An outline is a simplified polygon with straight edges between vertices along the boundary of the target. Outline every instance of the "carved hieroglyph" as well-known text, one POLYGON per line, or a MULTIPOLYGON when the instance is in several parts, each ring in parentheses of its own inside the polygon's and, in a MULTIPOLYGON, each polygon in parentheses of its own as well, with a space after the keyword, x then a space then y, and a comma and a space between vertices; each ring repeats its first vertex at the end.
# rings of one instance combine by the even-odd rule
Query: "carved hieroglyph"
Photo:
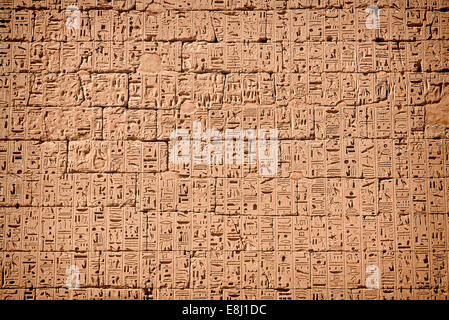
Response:
POLYGON ((449 151, 449 1, 359 1, 251 0, 238 1, 130 0, 92 1, 0 0, 0 299, 427 299, 446 299, 448 293, 449 151), (195 124, 224 138, 226 130, 241 130, 246 133, 277 130, 277 169, 272 176, 260 175, 261 161, 249 161, 250 147, 245 139, 242 162, 198 162, 192 142, 186 152, 190 161, 175 163, 168 161, 177 141, 171 139, 174 130, 182 130, 192 139, 195 124))

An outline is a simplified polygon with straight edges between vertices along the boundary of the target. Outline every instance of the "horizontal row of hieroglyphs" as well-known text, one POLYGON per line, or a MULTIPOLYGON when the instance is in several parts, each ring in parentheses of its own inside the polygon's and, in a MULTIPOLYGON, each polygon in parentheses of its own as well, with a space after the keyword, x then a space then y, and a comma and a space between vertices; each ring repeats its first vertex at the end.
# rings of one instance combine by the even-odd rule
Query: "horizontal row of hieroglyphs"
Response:
POLYGON ((27 72, 33 73, 36 78, 42 73, 49 73, 86 71, 98 73, 105 72, 122 72, 127 73, 139 71, 146 72, 174 71, 199 73, 212 72, 242 72, 250 73, 263 72, 308 73, 357 72, 365 73, 382 72, 437 72, 449 69, 449 41, 437 40, 427 40, 408 42, 355 42, 351 41, 331 42, 243 43, 168 42, 141 41, 137 42, 93 42, 89 41, 77 42, 1 42, 0 47, 0 74, 27 72), (152 68, 151 59, 157 61, 152 68))
MULTIPOLYGON (((88 287, 77 289, 68 289, 61 284, 61 288, 52 288, 44 287, 40 288, 0 289, 0 299, 7 300, 119 300, 192 300, 229 300, 233 299, 250 300, 271 300, 275 299, 282 300, 340 300, 344 299, 353 300, 445 300, 446 292, 439 290, 430 290, 421 286, 416 288, 408 287, 397 288, 393 287, 376 290, 361 288, 327 288, 320 285, 305 289, 245 289, 228 288, 194 289, 175 289, 163 288, 157 289, 146 286, 138 289, 131 289, 88 287)), ((435 278, 430 285, 444 286, 446 282, 444 274, 441 278, 435 278), (444 285, 439 282, 444 280, 444 285)), ((385 277, 395 277, 389 274, 385 277)), ((445 268, 446 264, 440 267, 445 268)))
MULTIPOLYGON (((232 146, 242 159, 240 163, 235 156, 228 161, 214 162, 207 166, 205 162, 195 160, 194 143, 189 144, 188 150, 190 161, 169 163, 169 158, 174 146, 180 142, 102 141, 88 141, 62 142, 12 141, 0 143, 0 163, 3 174, 52 174, 77 173, 153 173, 169 171, 185 176, 202 177, 206 176, 240 178, 258 174, 259 168, 264 163, 257 163, 249 159, 250 146, 244 142, 239 146, 236 142, 232 146)), ((295 140, 278 140, 277 153, 277 170, 274 177, 290 177, 291 175, 310 178, 321 177, 384 178, 420 178, 427 177, 440 178, 449 177, 449 141, 445 139, 430 140, 374 139, 329 139, 321 141, 295 140)), ((205 144, 199 142, 200 152, 204 152, 205 144)), ((226 141, 219 141, 224 151, 226 141)))
POLYGON ((404 250, 396 252, 292 252, 288 251, 272 252, 219 251, 137 252, 96 252, 80 253, 58 252, 22 253, 4 253, 2 278, 6 288, 0 291, 3 297, 18 298, 24 295, 34 299, 34 293, 42 298, 76 299, 99 298, 126 298, 130 299, 145 298, 173 299, 173 295, 179 299, 194 297, 201 299, 232 299, 241 298, 300 299, 353 298, 376 299, 434 298, 445 294, 444 288, 447 284, 448 254, 444 251, 429 252, 404 250), (66 290, 66 269, 70 266, 76 266, 80 274, 80 288, 76 290, 66 290), (382 286, 381 290, 367 290, 365 283, 370 274, 366 267, 376 265, 382 286))
POLYGON ((12 175, 0 177, 1 206, 18 207, 22 206, 67 207, 111 207, 132 206, 142 211, 175 212, 208 212, 217 214, 240 215, 375 215, 384 212, 393 213, 393 207, 396 211, 421 214, 436 213, 448 214, 449 209, 448 197, 449 185, 449 178, 399 178, 391 179, 317 178, 313 179, 265 178, 173 178, 177 175, 139 174, 76 174, 54 175, 12 175))
MULTIPOLYGON (((112 141, 125 140, 150 141, 171 141, 171 135, 175 129, 184 129, 191 135, 194 121, 200 122, 202 130, 215 129, 222 133, 229 129, 260 129, 264 130, 277 129, 279 140, 298 140, 349 139, 353 138, 368 139, 399 139, 422 140, 432 138, 449 138, 449 132, 443 127, 434 128, 424 122, 425 106, 406 106, 386 102, 361 106, 313 106, 304 104, 298 101, 291 101, 288 106, 261 105, 227 106, 219 110, 198 110, 191 112, 175 109, 170 110, 130 109, 119 107, 90 107, 84 108, 56 107, 24 107, 0 108, 0 139, 12 139, 10 150, 20 149, 19 140, 54 141, 101 140, 112 141)), ((0 141, 2 155, 8 148, 8 142, 0 141)))
MULTIPOLYGON (((147 211, 143 212, 134 207, 0 207, 0 247, 2 251, 136 251, 146 250, 167 251, 197 250, 208 251, 231 251, 235 250, 254 251, 339 251, 346 252, 354 250, 372 251, 423 250, 448 250, 447 227, 448 214, 439 212, 434 213, 415 211, 424 208, 418 201, 412 203, 413 208, 404 206, 407 200, 399 197, 397 205, 390 202, 378 202, 379 213, 375 214, 369 210, 378 206, 362 201, 360 213, 355 206, 359 205, 355 196, 350 195, 351 189, 343 189, 345 196, 326 197, 326 204, 329 214, 323 216, 324 209, 317 208, 308 214, 307 207, 314 208, 321 203, 317 197, 308 202, 303 201, 298 203, 302 211, 295 215, 285 206, 270 210, 267 196, 263 199, 244 201, 249 214, 241 215, 220 214, 224 206, 217 200, 217 212, 147 211), (271 213, 271 215, 254 215, 250 210, 254 206, 271 213)), ((403 196, 405 190, 395 190, 396 195, 403 196)), ((235 209, 238 205, 238 199, 233 199, 235 209)), ((181 205, 186 208, 186 202, 181 205)))
POLYGON ((345 8, 365 8, 370 5, 375 5, 380 8, 384 8, 391 7, 397 9, 411 9, 415 8, 441 10, 449 8, 449 2, 446 0, 398 0, 393 2, 386 0, 376 0, 372 1, 362 0, 328 0, 324 1, 314 0, 291 0, 287 1, 283 0, 192 0, 188 1, 182 0, 113 0, 109 1, 101 0, 4 0, 3 3, 4 8, 13 8, 18 9, 23 8, 40 9, 64 9, 71 5, 76 5, 81 9, 110 9, 123 11, 138 10, 144 10, 155 13, 167 10, 206 10, 210 11, 221 10, 264 10, 301 9, 305 8, 312 9, 345 8))
POLYGON ((157 73, 112 73, 90 74, 86 72, 70 74, 40 74, 16 73, 0 77, 0 106, 86 106, 99 106, 104 107, 117 106, 148 109, 175 109, 185 104, 204 109, 221 109, 225 103, 237 105, 249 103, 286 105, 294 98, 304 103, 327 106, 340 104, 351 105, 362 105, 385 101, 393 101, 397 104, 413 106, 436 102, 442 98, 442 86, 449 84, 449 76, 445 73, 284 73, 252 73, 246 74, 236 73, 224 74, 206 73, 202 74, 169 72, 157 73))
POLYGON ((62 10, 0 10, 0 40, 53 41, 126 41, 159 40, 164 41, 251 42, 315 41, 354 40, 363 41, 379 39, 386 40, 404 40, 449 39, 449 2, 445 11, 437 11, 437 8, 423 9, 385 8, 378 10, 379 29, 366 28, 366 21, 370 14, 366 10, 373 2, 363 7, 355 8, 316 10, 252 11, 189 11, 185 12, 165 11, 159 13, 134 11, 126 12, 103 10, 82 11, 76 6, 67 7, 62 10), (66 28, 67 17, 74 14, 78 20, 75 28, 66 28))

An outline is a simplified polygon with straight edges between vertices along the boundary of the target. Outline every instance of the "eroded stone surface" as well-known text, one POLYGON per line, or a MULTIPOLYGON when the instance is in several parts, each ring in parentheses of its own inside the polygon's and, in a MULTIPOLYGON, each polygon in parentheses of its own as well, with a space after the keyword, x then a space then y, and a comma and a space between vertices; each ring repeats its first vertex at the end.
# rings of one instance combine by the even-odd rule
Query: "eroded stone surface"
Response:
POLYGON ((156 73, 161 71, 162 70, 161 63, 161 58, 159 55, 155 54, 145 54, 140 57, 140 64, 138 69, 136 69, 140 72, 145 72, 156 73))
POLYGON ((449 128, 449 90, 447 90, 441 94, 441 100, 437 103, 431 104, 427 104, 425 108, 425 113, 426 125, 437 125, 442 127, 449 128))
POLYGON ((3 1, 0 13, 0 266, 0 299, 382 299, 448 299, 449 136, 449 7, 446 1, 396 1, 391 5, 380 3, 380 30, 367 28, 366 2, 132 0, 128 1, 77 1, 78 11, 66 12, 65 1, 3 1), (193 130, 200 123, 201 133, 211 129, 222 138, 227 130, 257 131, 278 130, 278 165, 275 175, 261 175, 264 162, 248 160, 249 144, 243 144, 243 163, 199 163, 195 160, 193 130), (169 161, 175 142, 170 136, 178 128, 190 138, 189 163, 173 163, 169 161), (81 272, 79 289, 67 289, 68 267, 81 272), (67 27, 68 16, 79 13, 79 27, 67 27))

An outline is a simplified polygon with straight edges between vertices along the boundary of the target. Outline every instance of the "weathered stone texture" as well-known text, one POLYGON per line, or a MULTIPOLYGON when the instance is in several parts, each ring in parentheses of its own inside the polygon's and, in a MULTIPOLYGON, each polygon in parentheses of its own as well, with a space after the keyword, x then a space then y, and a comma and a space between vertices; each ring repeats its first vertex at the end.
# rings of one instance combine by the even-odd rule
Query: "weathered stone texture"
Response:
POLYGON ((0 299, 367 299, 447 299, 449 282, 449 0, 348 1, 344 0, 226 0, 0 0, 0 268, 0 299), (192 135, 195 121, 200 121, 202 130, 215 129, 222 134, 228 129, 278 130, 279 164, 275 176, 260 175, 260 162, 202 164, 196 163, 194 153, 189 164, 170 164, 171 136, 177 128, 192 135), (76 266, 80 272, 80 287, 74 290, 66 288, 68 266, 76 266), (367 28, 367 6, 379 7, 379 28, 367 28), (369 282, 378 272, 379 288, 373 288, 369 282), (80 24, 74 27, 68 19, 78 13, 80 24))

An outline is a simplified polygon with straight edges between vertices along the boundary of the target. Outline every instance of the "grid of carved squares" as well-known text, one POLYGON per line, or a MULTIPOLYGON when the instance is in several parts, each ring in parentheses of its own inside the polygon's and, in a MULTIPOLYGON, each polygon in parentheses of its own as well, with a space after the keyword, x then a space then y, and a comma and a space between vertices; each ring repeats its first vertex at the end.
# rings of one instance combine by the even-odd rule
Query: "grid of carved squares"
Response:
POLYGON ((320 299, 441 298, 448 294, 449 129, 425 126, 425 104, 436 101, 449 81, 449 26, 448 1, 395 1, 396 9, 380 1, 380 31, 365 29, 365 1, 254 1, 255 10, 246 10, 245 1, 163 1, 169 12, 147 14, 153 7, 143 0, 77 1, 81 12, 81 29, 67 31, 64 10, 72 1, 3 1, 0 13, 0 259, 2 268, 0 298, 61 298, 186 299, 231 298, 320 299), (276 177, 259 178, 257 165, 169 165, 170 133, 178 127, 191 131, 193 121, 201 121, 204 130, 209 128, 278 129, 280 163, 276 177), (137 71, 145 54, 160 55, 162 72, 153 74, 137 71), (364 289, 367 265, 379 265, 381 290, 364 289), (81 289, 65 289, 66 268, 73 264, 81 269, 81 289), (185 113, 184 106, 193 104, 198 110, 185 113))

